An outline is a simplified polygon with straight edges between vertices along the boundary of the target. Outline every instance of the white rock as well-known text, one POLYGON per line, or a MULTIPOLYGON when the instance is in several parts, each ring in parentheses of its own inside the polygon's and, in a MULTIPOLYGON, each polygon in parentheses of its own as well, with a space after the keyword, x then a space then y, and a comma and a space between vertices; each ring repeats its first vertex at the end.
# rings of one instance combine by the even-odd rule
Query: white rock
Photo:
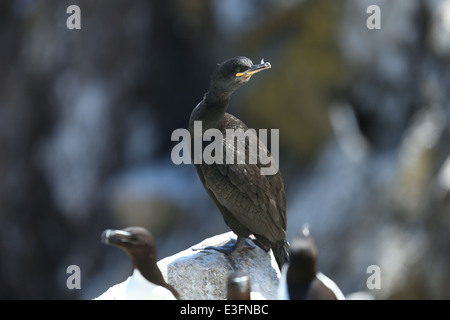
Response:
POLYGON ((191 247, 172 256, 163 259, 158 262, 158 266, 167 282, 173 286, 179 293, 182 299, 201 300, 221 300, 226 299, 226 288, 228 275, 233 271, 240 270, 247 272, 251 278, 251 290, 258 299, 276 299, 280 274, 279 270, 274 257, 272 251, 266 252, 258 247, 247 250, 243 249, 228 255, 212 250, 196 251, 191 248, 202 248, 208 246, 216 246, 224 244, 232 238, 236 240, 236 235, 232 232, 227 232, 207 239, 198 244, 191 247))

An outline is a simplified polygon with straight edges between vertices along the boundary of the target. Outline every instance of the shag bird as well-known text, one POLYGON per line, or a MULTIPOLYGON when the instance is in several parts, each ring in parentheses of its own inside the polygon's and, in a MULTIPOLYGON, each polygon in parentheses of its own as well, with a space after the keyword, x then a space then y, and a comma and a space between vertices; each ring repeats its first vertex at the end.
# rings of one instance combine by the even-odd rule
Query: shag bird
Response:
MULTIPOLYGON (((225 222, 238 237, 236 241, 232 240, 224 246, 208 248, 225 253, 230 253, 246 244, 245 239, 253 235, 256 244, 267 251, 271 248, 280 269, 288 260, 288 244, 286 240, 286 199, 283 181, 279 169, 275 175, 261 175, 261 168, 265 166, 259 160, 253 165, 250 160, 243 164, 238 163, 228 164, 226 160, 227 149, 233 148, 236 153, 241 149, 234 141, 227 141, 226 129, 236 130, 241 129, 245 132, 249 129, 241 120, 226 112, 229 105, 230 98, 234 91, 249 80, 256 73, 271 67, 270 63, 261 61, 261 64, 255 64, 246 57, 238 56, 221 63, 212 75, 209 90, 205 94, 202 101, 195 107, 190 116, 189 129, 193 145, 195 136, 194 127, 196 121, 201 121, 202 127, 202 134, 209 129, 218 129, 222 132, 223 164, 215 163, 195 163, 194 152, 191 153, 197 173, 205 189, 222 214, 225 222)), ((254 138, 258 143, 258 152, 266 153, 269 158, 271 154, 255 133, 250 132, 250 138, 245 140, 245 157, 249 160, 249 141, 254 138)))
POLYGON ((290 261, 282 269, 278 295, 280 300, 345 300, 345 297, 334 281, 333 281, 322 273, 317 271, 317 259, 318 253, 317 248, 310 234, 309 228, 306 224, 301 232, 290 242, 290 261))
POLYGON ((121 230, 114 230, 108 229, 103 232, 101 236, 101 241, 106 244, 113 245, 125 251, 133 263, 133 270, 132 274, 127 280, 112 287, 96 299, 102 300, 104 299, 111 300, 115 299, 122 300, 170 300, 179 299, 179 294, 174 288, 165 281, 161 272, 157 265, 157 250, 155 242, 152 235, 145 229, 140 227, 131 227, 121 230))
POLYGON ((251 291, 251 282, 249 274, 243 271, 235 271, 228 276, 227 287, 227 300, 266 300, 260 292, 255 292, 251 291))

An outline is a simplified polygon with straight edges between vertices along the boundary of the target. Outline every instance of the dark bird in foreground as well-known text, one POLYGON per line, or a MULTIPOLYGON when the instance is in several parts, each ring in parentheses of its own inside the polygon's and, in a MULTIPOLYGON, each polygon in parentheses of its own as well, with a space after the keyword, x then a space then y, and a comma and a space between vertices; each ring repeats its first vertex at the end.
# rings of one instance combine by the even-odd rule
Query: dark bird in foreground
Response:
MULTIPOLYGON (((208 164, 204 163, 194 164, 200 179, 207 192, 220 211, 226 223, 238 237, 236 241, 232 240, 224 246, 208 248, 217 250, 224 253, 230 253, 243 246, 246 238, 253 234, 256 244, 267 251, 271 248, 280 269, 288 260, 288 244, 286 240, 286 199, 283 181, 279 169, 275 175, 261 175, 261 168, 265 166, 258 160, 254 165, 249 162, 249 139, 245 139, 245 150, 246 162, 242 164, 237 163, 227 164, 225 158, 229 148, 234 148, 235 152, 242 149, 234 141, 227 141, 226 133, 227 129, 247 131, 248 127, 239 119, 230 114, 226 113, 232 93, 243 84, 250 80, 251 76, 256 73, 271 67, 270 63, 253 64, 251 60, 245 57, 238 56, 221 63, 212 75, 209 89, 202 100, 191 113, 189 124, 190 137, 194 140, 194 121, 202 121, 202 134, 208 129, 214 128, 222 131, 223 153, 223 164, 214 163, 208 164)), ((271 153, 255 134, 250 134, 258 143, 258 152, 266 153, 269 158, 271 153)), ((194 160, 194 151, 190 154, 194 160)))
POLYGON ((106 244, 118 247, 126 252, 133 264, 133 270, 132 274, 126 281, 111 288, 97 299, 154 299, 158 300, 173 299, 179 299, 179 294, 174 288, 165 281, 161 272, 157 265, 157 248, 153 237, 146 229, 139 227, 131 227, 121 230, 114 230, 108 229, 103 232, 101 236, 101 241, 106 244))
POLYGON ((266 300, 259 292, 251 292, 251 282, 250 277, 248 273, 243 271, 236 271, 231 273, 228 277, 227 286, 227 300, 266 300))
POLYGON ((228 278, 227 285, 227 300, 251 300, 250 291, 251 293, 250 282, 250 278, 248 274, 240 271, 238 271, 230 274, 228 278))
POLYGON ((283 267, 279 290, 279 299, 284 300, 345 300, 344 295, 335 283, 329 278, 317 270, 317 259, 318 253, 317 248, 310 234, 308 226, 305 226, 300 234, 299 234, 290 242, 290 262, 283 267))

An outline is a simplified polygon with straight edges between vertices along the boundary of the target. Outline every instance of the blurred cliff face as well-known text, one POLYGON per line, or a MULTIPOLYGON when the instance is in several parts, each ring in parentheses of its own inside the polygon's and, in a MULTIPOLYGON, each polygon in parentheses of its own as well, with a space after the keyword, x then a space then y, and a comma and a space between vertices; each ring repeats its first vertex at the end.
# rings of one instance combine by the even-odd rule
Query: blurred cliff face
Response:
POLYGON ((105 207, 105 187, 113 173, 130 164, 142 163, 169 150, 171 131, 187 122, 190 110, 202 93, 193 89, 197 84, 207 85, 211 65, 208 45, 211 32, 209 8, 206 1, 193 4, 137 1, 127 4, 117 2, 92 3, 85 0, 77 3, 81 9, 81 30, 68 30, 66 23, 68 2, 55 4, 50 1, 5 1, 0 5, 2 82, 0 110, 0 144, 2 148, 0 159, 1 265, 0 283, 4 284, 0 296, 9 298, 72 297, 76 294, 65 289, 65 260, 74 255, 81 258, 87 272, 98 261, 86 251, 90 245, 98 243, 98 229, 112 224, 105 207))
POLYGON ((449 242, 448 172, 444 163, 449 154, 450 14, 449 0, 365 1, 347 0, 338 5, 331 1, 152 1, 76 1, 81 10, 81 30, 67 30, 67 8, 72 2, 10 0, 0 3, 0 240, 0 298, 70 298, 89 297, 85 290, 111 268, 105 263, 114 258, 126 263, 122 256, 109 256, 98 240, 102 229, 139 224, 157 234, 162 258, 213 234, 228 230, 200 186, 192 167, 178 167, 170 163, 171 131, 187 125, 189 114, 208 88, 210 74, 217 63, 237 54, 272 62, 272 70, 236 93, 229 111, 254 128, 280 128, 281 166, 288 193, 288 232, 291 237, 305 222, 310 223, 319 247, 321 266, 347 292, 364 289, 367 265, 379 264, 387 283, 377 295, 382 298, 450 298, 448 290, 449 242), (66 289, 66 268, 75 263, 82 269, 82 291, 66 289), (367 7, 374 4, 381 8, 381 30, 366 29, 367 7))

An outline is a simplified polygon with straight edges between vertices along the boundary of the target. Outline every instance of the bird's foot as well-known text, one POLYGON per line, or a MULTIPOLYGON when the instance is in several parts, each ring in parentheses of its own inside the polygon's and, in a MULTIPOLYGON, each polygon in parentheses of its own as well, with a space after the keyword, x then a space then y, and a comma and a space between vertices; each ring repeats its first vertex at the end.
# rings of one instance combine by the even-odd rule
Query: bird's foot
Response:
POLYGON ((253 249, 256 247, 249 239, 238 237, 236 241, 236 239, 231 239, 223 245, 219 246, 194 247, 191 249, 195 251, 213 250, 226 254, 230 254, 234 252, 235 251, 243 249, 253 249))

